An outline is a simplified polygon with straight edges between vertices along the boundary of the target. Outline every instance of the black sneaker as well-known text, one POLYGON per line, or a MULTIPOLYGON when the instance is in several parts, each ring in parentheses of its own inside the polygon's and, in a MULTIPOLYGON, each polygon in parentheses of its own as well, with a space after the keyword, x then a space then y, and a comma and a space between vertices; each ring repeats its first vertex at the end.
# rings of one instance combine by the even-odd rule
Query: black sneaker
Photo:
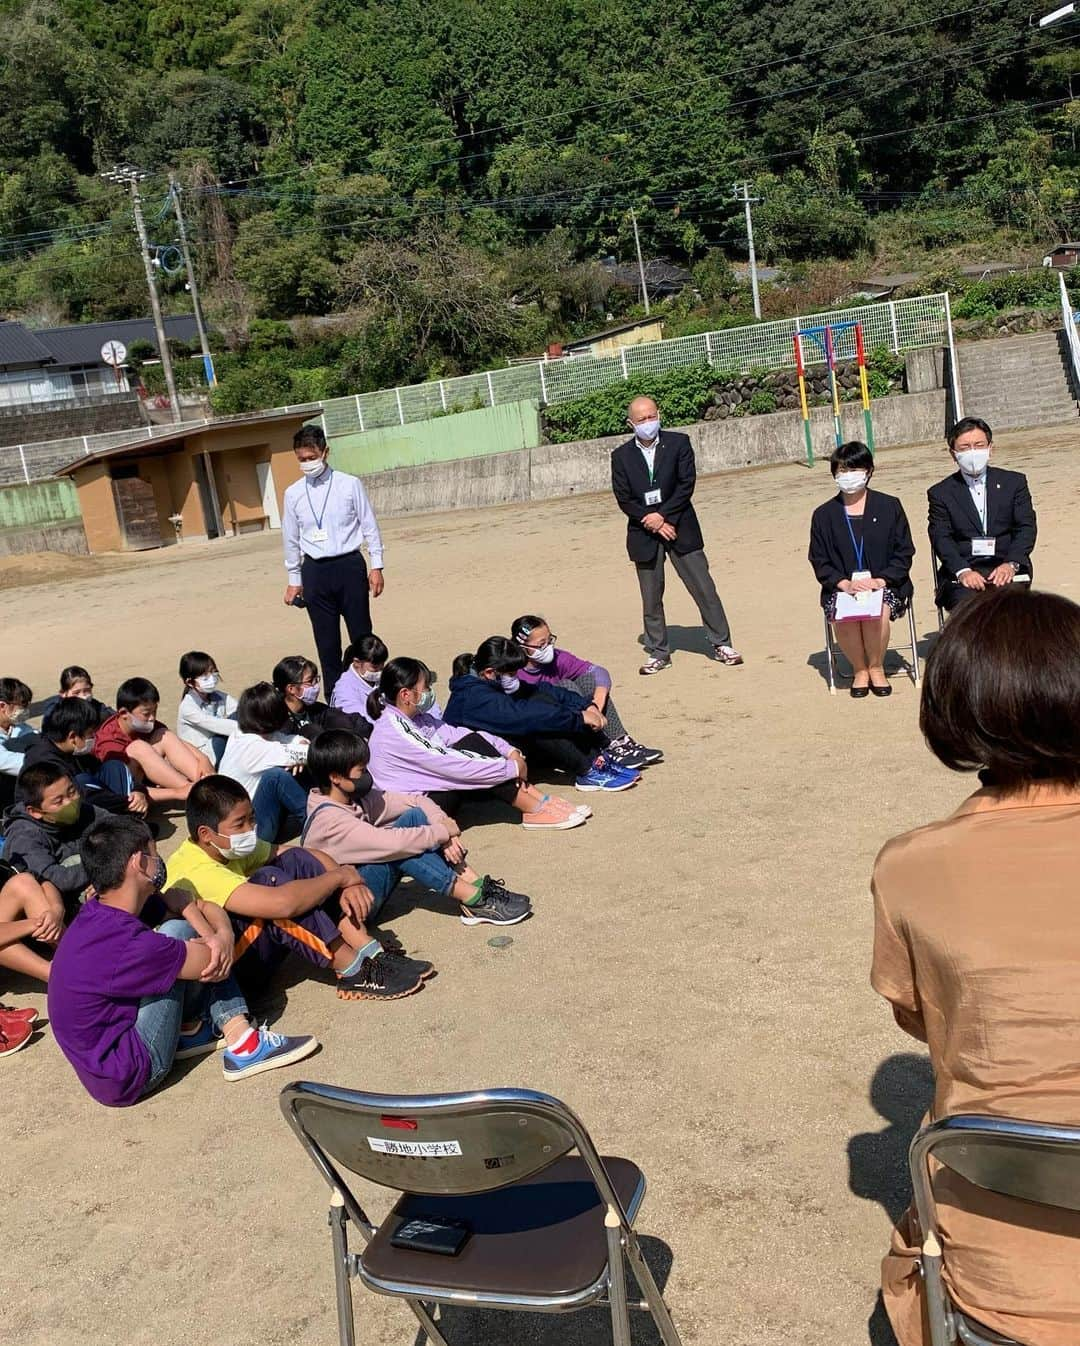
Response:
POLYGON ((615 765, 625 770, 639 771, 662 760, 664 755, 662 750, 646 748, 628 736, 623 739, 611 741, 604 755, 615 765))
POLYGON ((423 981, 435 974, 435 967, 430 961, 411 958, 405 955, 402 949, 396 949, 384 948, 383 957, 398 960, 423 981))
POLYGON ((373 957, 364 959, 358 972, 346 977, 338 977, 337 997, 348 1000, 391 1000, 406 997, 421 988, 424 979, 416 972, 411 960, 383 951, 373 957))
POLYGON ((469 926, 482 924, 511 925, 521 922, 531 915, 531 901, 527 896, 509 891, 501 880, 485 877, 479 901, 473 905, 461 904, 461 922, 469 926))

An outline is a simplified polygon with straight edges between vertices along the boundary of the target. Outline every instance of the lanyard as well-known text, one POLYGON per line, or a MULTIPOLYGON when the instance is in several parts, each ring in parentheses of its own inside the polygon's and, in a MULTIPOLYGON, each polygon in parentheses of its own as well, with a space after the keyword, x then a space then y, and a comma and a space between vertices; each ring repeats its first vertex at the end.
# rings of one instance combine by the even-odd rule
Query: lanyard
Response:
POLYGON ((311 484, 305 477, 305 483, 309 507, 315 522, 316 529, 321 531, 328 506, 332 482, 333 468, 328 469, 330 475, 327 482, 326 494, 321 515, 317 513, 311 496, 311 484))
POLYGON ((864 534, 862 539, 857 541, 850 517, 845 509, 844 515, 855 555, 856 563, 856 571, 863 571, 864 567, 863 562, 865 547, 865 517, 864 520, 864 534))

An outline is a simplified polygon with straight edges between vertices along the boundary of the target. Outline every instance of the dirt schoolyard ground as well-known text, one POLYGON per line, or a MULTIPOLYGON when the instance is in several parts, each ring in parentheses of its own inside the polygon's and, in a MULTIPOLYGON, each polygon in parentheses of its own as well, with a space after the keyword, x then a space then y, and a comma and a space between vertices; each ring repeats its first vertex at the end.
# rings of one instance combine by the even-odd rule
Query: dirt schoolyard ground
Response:
MULTIPOLYGON (((668 752, 630 794, 589 797, 596 817, 573 833, 537 836, 488 814, 466 834, 472 862, 534 896, 536 914, 499 950, 437 900, 399 889, 384 920, 410 951, 435 960, 440 974, 420 995, 388 1005, 339 1002, 330 984, 292 974, 267 1010, 285 1030, 318 1034, 321 1054, 227 1091, 216 1058, 199 1060, 135 1109, 108 1111, 86 1097, 48 1032, 3 1065, 1 1338, 27 1346, 266 1346, 336 1342, 326 1190, 277 1111, 278 1090, 295 1077, 395 1093, 517 1084, 553 1092, 576 1108, 604 1152, 634 1157, 650 1179, 639 1223, 687 1346, 748 1346, 770 1341, 838 1346, 889 1340, 874 1312, 879 1259, 905 1195, 904 1150, 929 1093, 926 1064, 867 985, 871 943, 870 866, 887 837, 953 810, 972 785, 934 763, 917 734, 917 690, 898 674, 890 701, 829 697, 823 677, 821 616, 806 553, 810 510, 832 492, 826 465, 812 470, 786 466, 708 478, 696 490, 709 556, 746 667, 729 670, 707 660, 693 605, 672 575, 667 613, 678 638, 673 670, 642 680, 638 590, 623 548, 623 521, 608 495, 385 522, 387 591, 375 606, 376 628, 395 654, 417 654, 448 678, 451 658, 529 610, 544 613, 564 645, 611 668, 617 702, 633 735, 668 752)), ((232 693, 267 675, 279 656, 314 650, 305 614, 285 608, 279 535, 100 560, 47 557, 0 562, 6 634, 2 673, 23 677, 42 701, 68 662, 88 665, 104 700, 130 674, 152 677, 171 723, 178 703, 177 656, 190 647, 212 652, 232 693)), ((994 461, 1028 473, 1040 523, 1038 584, 1075 596, 1080 428, 1002 435, 994 461)), ((951 467, 942 445, 881 452, 874 486, 903 498, 919 550, 914 567, 920 640, 935 630, 925 532, 925 489, 951 467)), ((596 1346, 607 1339, 601 1310, 565 1319, 447 1314, 450 1342, 596 1346)), ((415 1324, 405 1307, 356 1291, 362 1342, 409 1345, 415 1324)), ((0 997, 44 1009, 44 997, 0 974, 0 997)), ((165 853, 179 844, 182 817, 163 827, 165 853)), ((636 1340, 655 1341, 642 1321, 636 1340)))

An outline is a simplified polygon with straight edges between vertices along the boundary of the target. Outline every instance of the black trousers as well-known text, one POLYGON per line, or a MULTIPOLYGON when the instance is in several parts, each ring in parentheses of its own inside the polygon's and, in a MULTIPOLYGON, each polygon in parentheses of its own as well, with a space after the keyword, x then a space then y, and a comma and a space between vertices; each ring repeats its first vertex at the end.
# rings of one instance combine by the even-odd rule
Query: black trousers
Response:
POLYGON ((328 700, 342 671, 341 619, 345 620, 351 642, 372 632, 367 568, 363 555, 356 552, 332 558, 304 558, 301 571, 302 586, 322 672, 323 696, 328 700))
MULTIPOLYGON (((517 781, 511 780, 493 786, 475 789, 453 789, 426 792, 429 798, 451 817, 456 817, 461 805, 467 800, 477 800, 496 799, 511 804, 519 791, 517 781)), ((487 757, 499 757, 498 750, 478 733, 470 733, 456 742, 453 747, 487 757)))

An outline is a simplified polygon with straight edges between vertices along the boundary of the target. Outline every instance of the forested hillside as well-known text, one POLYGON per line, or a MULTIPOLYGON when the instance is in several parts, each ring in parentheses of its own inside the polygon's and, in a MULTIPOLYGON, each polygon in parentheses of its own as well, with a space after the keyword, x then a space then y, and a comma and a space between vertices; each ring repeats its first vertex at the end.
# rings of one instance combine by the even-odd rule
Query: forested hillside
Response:
MULTIPOLYGON (((489 363, 626 308, 634 294, 616 295, 602 257, 633 258, 630 210, 636 210, 646 254, 694 267, 705 302, 740 308, 726 260, 745 257, 734 180, 752 182, 760 253, 772 263, 881 254, 884 239, 934 251, 994 234, 1045 244, 1078 230, 1080 48, 1075 22, 1037 33, 1020 1, 913 0, 902 7, 879 0, 755 4, 748 0, 350 0, 0 0, 0 312, 32 321, 85 321, 146 312, 145 289, 125 194, 96 175, 121 160, 154 172, 143 187, 153 243, 172 242, 172 222, 159 218, 168 169, 179 172, 209 314, 231 340, 273 346, 285 333, 265 321, 349 310, 357 315, 334 359, 349 391, 489 363)), ((180 281, 165 279, 168 305, 188 307, 180 281)))

